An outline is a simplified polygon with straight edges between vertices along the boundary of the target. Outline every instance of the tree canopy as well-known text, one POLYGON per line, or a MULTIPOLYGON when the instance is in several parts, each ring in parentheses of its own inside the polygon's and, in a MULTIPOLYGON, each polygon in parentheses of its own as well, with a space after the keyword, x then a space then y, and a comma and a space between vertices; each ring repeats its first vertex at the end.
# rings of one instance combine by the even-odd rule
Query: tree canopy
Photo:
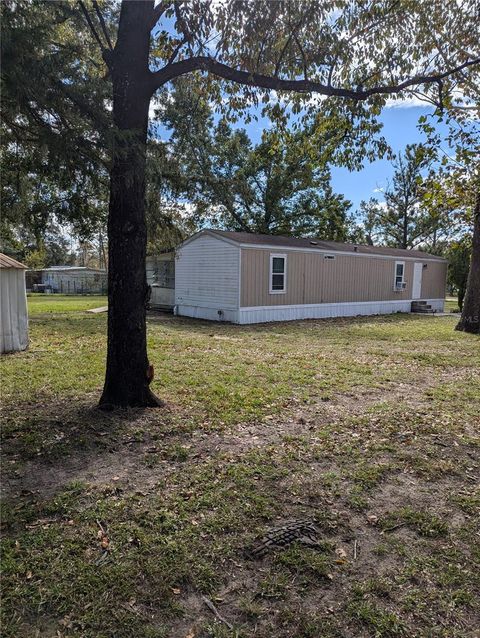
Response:
POLYGON ((234 128, 223 116, 215 123, 212 109, 206 97, 195 90, 195 85, 179 81, 161 113, 160 121, 171 130, 166 162, 172 168, 169 178, 176 178, 173 188, 184 194, 193 205, 193 218, 198 225, 219 225, 229 229, 272 234, 314 235, 327 239, 346 240, 350 222, 348 215, 350 204, 342 195, 334 194, 330 182, 329 161, 338 150, 336 140, 339 136, 327 129, 321 138, 319 127, 311 126, 302 130, 289 130, 278 123, 263 131, 260 142, 254 146, 243 128, 234 128))
POLYGON ((434 252, 452 236, 459 225, 455 220, 452 213, 458 203, 444 198, 441 205, 435 195, 435 180, 431 173, 434 156, 432 151, 418 144, 406 145, 405 151, 397 156, 393 164, 394 171, 392 180, 385 190, 383 203, 374 198, 361 203, 360 211, 362 215, 366 232, 373 242, 406 249, 422 247, 434 252))
MULTIPOLYGON (((42 252, 42 244, 51 241, 53 230, 67 225, 78 238, 88 237, 106 222, 108 186, 108 150, 111 118, 107 106, 111 91, 98 45, 91 42, 89 29, 76 7, 66 2, 20 1, 2 3, 2 87, 1 98, 2 112, 1 131, 2 135, 1 168, 2 217, 0 229, 3 240, 11 246, 23 238, 33 251, 42 252)), ((61 242, 61 233, 54 233, 61 242)))

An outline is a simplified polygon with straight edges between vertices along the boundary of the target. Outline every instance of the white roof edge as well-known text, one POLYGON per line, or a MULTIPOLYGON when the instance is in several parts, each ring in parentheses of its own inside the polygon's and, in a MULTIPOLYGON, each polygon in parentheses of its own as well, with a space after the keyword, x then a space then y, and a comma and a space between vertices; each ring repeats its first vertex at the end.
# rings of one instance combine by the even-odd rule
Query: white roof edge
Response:
POLYGON ((213 237, 218 240, 222 241, 235 246, 241 247, 242 245, 239 241, 229 238, 223 236, 218 234, 214 230, 208 229, 202 229, 183 242, 177 247, 178 249, 182 248, 200 237, 205 235, 213 237))

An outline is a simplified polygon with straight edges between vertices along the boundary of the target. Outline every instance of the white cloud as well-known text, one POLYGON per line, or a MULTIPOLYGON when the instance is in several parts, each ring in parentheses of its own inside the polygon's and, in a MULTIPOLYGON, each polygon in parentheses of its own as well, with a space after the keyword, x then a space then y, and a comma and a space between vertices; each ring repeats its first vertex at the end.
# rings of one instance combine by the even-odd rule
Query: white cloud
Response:
POLYGON ((432 105, 425 100, 423 100, 416 96, 412 95, 408 95, 403 97, 399 96, 388 98, 385 105, 385 108, 406 108, 427 107, 432 105))

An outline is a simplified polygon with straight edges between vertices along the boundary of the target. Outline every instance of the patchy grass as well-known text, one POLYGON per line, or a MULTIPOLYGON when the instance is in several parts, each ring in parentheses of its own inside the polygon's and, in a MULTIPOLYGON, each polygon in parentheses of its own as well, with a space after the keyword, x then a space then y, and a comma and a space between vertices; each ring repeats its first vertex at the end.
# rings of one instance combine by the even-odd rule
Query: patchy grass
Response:
POLYGON ((243 327, 192 321, 159 314, 149 316, 149 349, 156 371, 154 390, 168 402, 168 410, 130 410, 105 415, 93 409, 103 381, 106 315, 91 315, 84 310, 105 304, 104 298, 29 296, 31 345, 27 352, 2 357, 3 467, 4 498, 2 505, 3 635, 10 637, 150 638, 257 637, 301 638, 429 636, 452 637, 473 636, 480 623, 478 611, 480 560, 478 549, 479 497, 480 348, 478 338, 453 331, 456 319, 398 315, 243 327), (317 549, 295 543, 255 561, 244 551, 269 528, 298 517, 314 520, 320 538, 317 549), (208 598, 232 629, 214 615, 202 597, 208 598))
POLYGON ((420 535, 427 537, 434 537, 446 535, 448 528, 447 523, 435 515, 428 512, 416 511, 410 508, 402 508, 404 509, 388 512, 381 522, 382 532, 391 532, 403 526, 408 526, 420 535))

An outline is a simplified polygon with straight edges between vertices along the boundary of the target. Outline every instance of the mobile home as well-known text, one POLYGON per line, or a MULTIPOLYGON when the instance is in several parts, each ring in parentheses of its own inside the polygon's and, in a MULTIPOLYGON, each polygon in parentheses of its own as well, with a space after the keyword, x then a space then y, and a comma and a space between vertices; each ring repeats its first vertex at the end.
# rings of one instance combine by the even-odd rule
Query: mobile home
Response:
POLYGON ((106 270, 77 266, 55 266, 33 271, 27 271, 27 289, 36 292, 36 291, 66 294, 106 294, 107 290, 107 274, 106 270))
POLYGON ((175 269, 175 310, 177 314, 205 319, 226 321, 242 324, 301 319, 410 312, 421 304, 433 311, 443 311, 446 285, 447 261, 440 257, 419 251, 341 243, 318 240, 214 230, 202 230, 180 245, 176 252, 175 269))

